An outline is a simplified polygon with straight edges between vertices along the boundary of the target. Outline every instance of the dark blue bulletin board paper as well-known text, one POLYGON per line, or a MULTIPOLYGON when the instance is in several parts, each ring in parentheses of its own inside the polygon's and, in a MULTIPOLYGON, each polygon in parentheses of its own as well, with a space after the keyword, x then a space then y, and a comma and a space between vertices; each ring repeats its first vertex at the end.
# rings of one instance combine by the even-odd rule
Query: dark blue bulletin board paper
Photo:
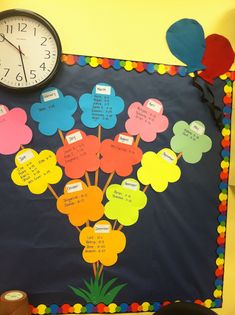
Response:
MULTIPOLYGON (((218 215, 221 153, 221 133, 217 128, 206 104, 201 101, 200 91, 194 87, 190 76, 149 74, 145 71, 141 72, 98 68, 88 66, 82 67, 76 64, 72 66, 63 64, 50 86, 61 89, 64 95, 71 95, 77 99, 84 93, 91 93, 93 87, 100 82, 109 83, 115 90, 117 95, 122 97, 125 103, 125 109, 118 117, 118 124, 111 130, 102 129, 102 139, 108 138, 113 139, 116 134, 125 130, 128 106, 137 100, 143 104, 147 98, 158 98, 164 105, 164 114, 169 118, 169 128, 158 136, 157 140, 151 143, 139 142, 143 152, 150 151, 156 152, 165 147, 170 147, 170 141, 173 135, 172 127, 178 120, 184 120, 189 123, 195 120, 201 120, 206 125, 206 133, 212 140, 212 149, 204 155, 198 164, 189 164, 180 159, 178 163, 182 173, 179 181, 169 185, 164 193, 156 193, 150 187, 147 191, 148 204, 141 212, 138 222, 132 226, 123 228, 127 241, 126 249, 119 256, 116 265, 104 269, 104 280, 118 277, 118 283, 127 283, 126 287, 119 293, 114 302, 118 305, 125 302, 129 305, 134 302, 141 303, 146 301, 150 303, 179 300, 214 300, 216 260, 218 215)), ((69 286, 84 287, 83 280, 89 280, 92 275, 92 266, 82 260, 82 248, 79 242, 77 230, 70 224, 66 217, 57 211, 55 199, 48 191, 41 195, 32 195, 26 187, 16 186, 10 179, 11 172, 15 166, 13 157, 0 155, 0 176, 1 195, 0 200, 0 292, 17 288, 28 292, 31 304, 35 306, 40 304, 73 305, 77 303, 86 304, 83 300, 75 296, 69 286)), ((39 152, 45 148, 55 152, 62 145, 58 134, 48 137, 39 133, 37 125, 30 117, 30 105, 38 101, 41 91, 18 93, 0 88, 1 103, 11 108, 18 107, 25 109, 28 115, 28 125, 33 129, 33 139, 29 147, 39 152)), ((217 106, 223 108, 224 82, 218 78, 212 88, 217 106)), ((97 128, 90 129, 81 124, 80 118, 81 112, 79 108, 73 116, 76 121, 75 128, 84 130, 88 134, 97 134, 97 128)), ((57 193, 62 194, 64 185, 69 179, 64 175, 60 183, 53 186, 57 193)), ((100 183, 102 188, 109 176, 100 171, 100 183)), ((111 183, 121 183, 122 179, 115 175, 111 183)), ((139 164, 131 175, 135 178, 139 164)))

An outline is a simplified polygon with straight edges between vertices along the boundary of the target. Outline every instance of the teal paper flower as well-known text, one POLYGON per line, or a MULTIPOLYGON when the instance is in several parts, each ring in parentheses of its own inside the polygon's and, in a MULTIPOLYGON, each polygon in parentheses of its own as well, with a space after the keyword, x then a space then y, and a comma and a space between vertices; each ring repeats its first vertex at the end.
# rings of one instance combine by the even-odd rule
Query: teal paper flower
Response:
POLYGON ((186 162, 194 164, 200 161, 203 153, 207 152, 211 149, 212 145, 212 141, 208 136, 204 134, 205 132, 205 126, 202 122, 198 121, 194 121, 189 124, 184 121, 179 121, 173 126, 173 131, 175 135, 171 140, 170 144, 173 151, 177 153, 181 153, 183 158, 186 162))
POLYGON ((50 136, 55 134, 58 129, 65 131, 72 129, 75 123, 73 116, 77 109, 77 102, 75 98, 69 95, 65 96, 63 94, 59 89, 53 87, 49 87, 42 91, 40 98, 40 102, 34 103, 31 108, 30 112, 33 120, 39 123, 39 131, 46 136, 50 136))
POLYGON ((114 88, 108 84, 104 83, 97 83, 93 89, 91 94, 89 93, 85 93, 80 97, 79 102, 80 107, 83 112, 81 116, 81 120, 84 125, 90 128, 96 128, 99 124, 102 128, 109 129, 113 128, 117 122, 117 115, 121 113, 124 109, 124 102, 122 98, 118 96, 116 96, 114 88))

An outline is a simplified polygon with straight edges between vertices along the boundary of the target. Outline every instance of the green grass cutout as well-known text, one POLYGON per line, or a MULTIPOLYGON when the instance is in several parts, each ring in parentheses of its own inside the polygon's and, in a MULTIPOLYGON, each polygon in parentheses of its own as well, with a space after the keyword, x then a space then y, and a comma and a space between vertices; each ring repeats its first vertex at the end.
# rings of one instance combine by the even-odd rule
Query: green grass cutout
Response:
POLYGON ((86 288, 87 289, 80 288, 76 288, 72 286, 69 286, 76 295, 82 298, 87 302, 85 303, 91 303, 95 305, 101 303, 108 305, 113 302, 113 301, 117 295, 126 285, 127 284, 122 284, 112 287, 112 285, 116 282, 117 278, 114 278, 105 283, 104 284, 103 278, 103 274, 99 279, 98 273, 98 269, 96 275, 94 279, 90 278, 90 282, 84 281, 86 288))

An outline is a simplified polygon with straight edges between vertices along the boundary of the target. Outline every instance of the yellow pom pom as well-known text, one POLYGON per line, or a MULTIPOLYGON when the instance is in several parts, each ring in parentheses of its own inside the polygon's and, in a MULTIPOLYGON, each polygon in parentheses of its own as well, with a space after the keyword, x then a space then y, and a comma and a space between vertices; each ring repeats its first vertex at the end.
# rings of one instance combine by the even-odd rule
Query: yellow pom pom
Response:
POLYGON ((39 306, 38 304, 37 311, 38 309, 38 314, 40 315, 44 315, 46 311, 46 307, 47 309, 46 305, 42 304, 40 304, 39 306))
POLYGON ((228 93, 231 93, 232 91, 232 86, 226 85, 225 84, 224 91, 226 94, 228 93))
POLYGON ((223 128, 222 133, 223 136, 227 136, 230 135, 230 130, 228 129, 223 128))
POLYGON ((217 290, 217 288, 214 292, 214 297, 216 298, 220 298, 222 295, 222 290, 217 290))
POLYGON ((116 312, 117 304, 113 303, 109 304, 108 308, 109 306, 109 312, 111 313, 115 313, 116 312))
POLYGON ((73 306, 74 309, 74 313, 79 314, 80 314, 82 309, 82 305, 78 303, 73 306))
POLYGON ((220 201, 224 201, 227 200, 228 197, 227 194, 220 193, 219 195, 219 199, 220 201))
POLYGON ((89 65, 92 67, 97 67, 99 65, 98 58, 94 57, 91 57, 91 59, 89 65))
POLYGON ((216 261, 216 265, 219 266, 223 265, 224 263, 224 259, 222 258, 217 258, 216 261))
POLYGON ((194 76, 195 78, 195 76, 194 72, 192 72, 188 74, 189 76, 193 78, 194 76))
POLYGON ((227 161, 222 161, 221 164, 220 164, 222 169, 230 167, 229 166, 229 162, 227 161))
POLYGON ((221 81, 222 80, 226 80, 227 78, 227 74, 226 73, 220 76, 221 81))
POLYGON ((210 308, 212 303, 212 300, 210 299, 208 299, 204 301, 204 303, 205 307, 210 308))
POLYGON ((150 303, 146 302, 143 302, 142 305, 142 311, 148 311, 149 309, 150 303))
POLYGON ((221 233, 225 233, 226 229, 226 227, 221 225, 219 225, 217 229, 218 233, 220 234, 221 233))
POLYGON ((133 70, 133 66, 131 61, 126 61, 124 68, 126 71, 130 71, 133 70))
POLYGON ((165 66, 166 65, 160 64, 157 70, 158 73, 161 74, 165 74, 167 70, 165 66))

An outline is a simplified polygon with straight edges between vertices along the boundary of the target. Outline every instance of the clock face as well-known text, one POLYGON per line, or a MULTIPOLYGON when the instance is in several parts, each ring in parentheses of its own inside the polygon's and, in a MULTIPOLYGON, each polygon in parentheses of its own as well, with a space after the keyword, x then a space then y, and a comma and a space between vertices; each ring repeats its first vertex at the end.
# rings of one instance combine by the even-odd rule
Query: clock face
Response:
POLYGON ((0 83, 5 86, 17 89, 25 89, 41 85, 49 80, 54 74, 60 61, 61 48, 58 36, 53 28, 48 22, 44 22, 42 17, 36 15, 36 19, 33 14, 21 15, 19 11, 13 10, 14 13, 8 16, 0 18, 0 83))

